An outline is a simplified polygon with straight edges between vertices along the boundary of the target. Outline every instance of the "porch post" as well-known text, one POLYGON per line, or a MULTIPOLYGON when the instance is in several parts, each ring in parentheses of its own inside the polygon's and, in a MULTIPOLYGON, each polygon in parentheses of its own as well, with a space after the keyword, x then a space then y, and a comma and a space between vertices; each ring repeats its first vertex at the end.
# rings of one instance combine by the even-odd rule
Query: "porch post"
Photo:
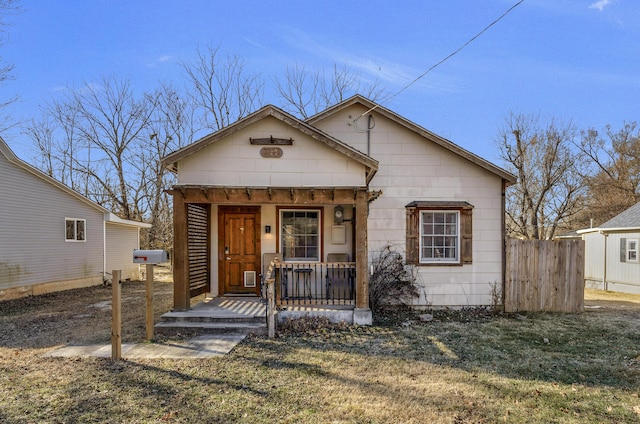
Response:
POLYGON ((357 190, 355 209, 356 226, 355 230, 356 244, 356 307, 354 311, 354 324, 365 325, 372 325, 372 313, 369 307, 369 281, 368 258, 368 213, 367 188, 357 190))
POLYGON ((173 258, 174 294, 174 310, 187 310, 190 306, 190 300, 188 274, 188 252, 187 245, 188 241, 186 205, 183 193, 179 190, 173 190, 173 216, 174 238, 173 258))

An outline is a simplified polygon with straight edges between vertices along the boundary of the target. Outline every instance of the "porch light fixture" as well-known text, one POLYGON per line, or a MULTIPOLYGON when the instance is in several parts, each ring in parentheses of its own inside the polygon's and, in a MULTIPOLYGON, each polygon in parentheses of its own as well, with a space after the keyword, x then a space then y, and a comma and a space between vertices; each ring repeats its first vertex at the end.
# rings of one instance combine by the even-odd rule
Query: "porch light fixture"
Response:
POLYGON ((343 220, 344 222, 344 217, 343 208, 340 204, 334 208, 334 223, 337 225, 342 224, 343 220))
POLYGON ((271 232, 271 225, 265 225, 265 232, 266 234, 270 234, 271 232))

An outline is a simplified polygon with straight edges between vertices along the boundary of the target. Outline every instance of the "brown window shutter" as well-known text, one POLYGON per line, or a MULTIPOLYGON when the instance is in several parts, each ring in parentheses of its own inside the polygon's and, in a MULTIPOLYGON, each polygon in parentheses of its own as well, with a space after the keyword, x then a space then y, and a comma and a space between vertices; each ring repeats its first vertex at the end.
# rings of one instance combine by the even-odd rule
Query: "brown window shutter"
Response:
POLYGON ((418 224, 416 208, 411 207, 406 209, 406 263, 416 265, 418 264, 419 253, 418 251, 419 247, 418 240, 418 224))
POLYGON ((472 209, 462 209, 460 214, 461 218, 461 260, 463 264, 472 264, 472 209))

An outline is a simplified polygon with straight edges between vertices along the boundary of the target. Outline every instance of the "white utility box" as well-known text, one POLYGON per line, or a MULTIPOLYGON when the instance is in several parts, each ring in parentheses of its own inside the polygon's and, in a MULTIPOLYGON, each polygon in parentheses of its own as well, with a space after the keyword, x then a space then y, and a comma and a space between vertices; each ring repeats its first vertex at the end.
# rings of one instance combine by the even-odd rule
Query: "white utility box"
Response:
POLYGON ((168 262, 168 255, 166 251, 162 250, 143 250, 135 249, 133 252, 133 263, 146 264, 156 264, 161 263, 168 262))

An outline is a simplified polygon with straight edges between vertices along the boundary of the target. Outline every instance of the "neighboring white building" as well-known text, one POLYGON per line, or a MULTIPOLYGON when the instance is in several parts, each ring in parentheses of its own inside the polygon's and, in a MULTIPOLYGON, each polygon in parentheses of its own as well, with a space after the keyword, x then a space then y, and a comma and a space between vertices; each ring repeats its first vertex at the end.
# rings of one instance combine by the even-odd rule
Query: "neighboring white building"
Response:
MULTIPOLYGON (((193 290, 194 270, 202 271, 202 282, 215 295, 254 293, 258 289, 241 281, 247 271, 261 270, 261 254, 278 252, 288 262, 312 264, 328 261, 328 254, 347 254, 356 264, 355 314, 367 321, 369 259, 389 244, 417 269, 423 293, 415 306, 450 306, 491 305, 492 286, 504 282, 504 193, 507 186, 515 182, 515 177, 506 171, 361 96, 355 96, 305 121, 300 120, 273 106, 267 106, 239 121, 164 158, 163 163, 178 174, 178 183, 174 188, 174 291, 174 309, 187 308, 189 298, 198 292, 193 290), (209 258, 191 257, 187 247, 192 240, 189 235, 198 225, 207 244, 200 249, 209 258), (249 260, 245 252, 254 252, 249 260), (300 230, 303 221, 306 229, 300 230)), ((312 294, 316 302, 325 300, 312 294)))
POLYGON ((133 264, 132 250, 139 248, 139 228, 150 228, 149 224, 120 219, 101 206, 95 203, 16 157, 6 143, 0 137, 0 231, 0 300, 99 284, 114 269, 122 270, 122 279, 139 279, 139 265, 133 264))
POLYGON ((596 228, 585 229, 577 231, 582 237, 585 242, 585 283, 586 287, 612 291, 636 294, 640 294, 640 202, 633 206, 596 228))

